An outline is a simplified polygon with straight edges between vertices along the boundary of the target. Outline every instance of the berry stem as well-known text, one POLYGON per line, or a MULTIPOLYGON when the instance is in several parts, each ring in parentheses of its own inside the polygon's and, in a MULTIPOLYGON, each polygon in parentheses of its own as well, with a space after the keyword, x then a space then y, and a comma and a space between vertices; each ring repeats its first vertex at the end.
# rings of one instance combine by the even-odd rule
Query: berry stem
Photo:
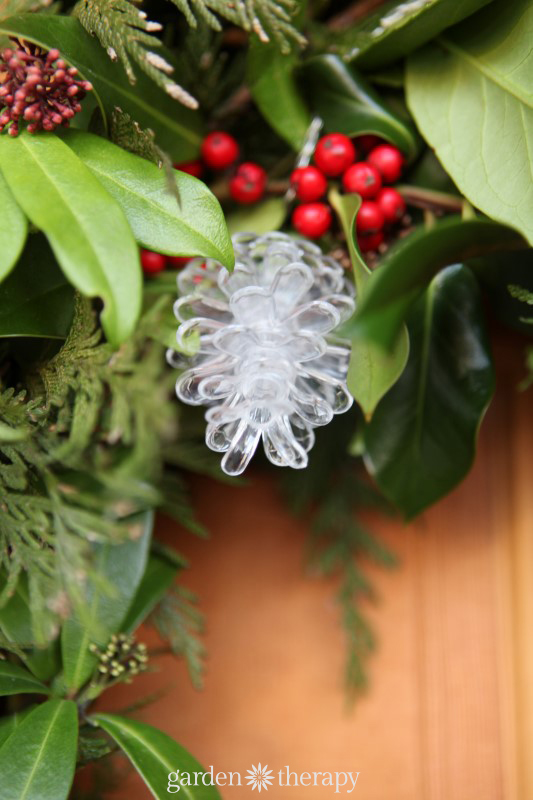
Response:
POLYGON ((463 198, 450 194, 409 185, 395 185, 394 187, 402 196, 409 205, 422 209, 427 209, 457 212, 461 212, 463 208, 463 198))

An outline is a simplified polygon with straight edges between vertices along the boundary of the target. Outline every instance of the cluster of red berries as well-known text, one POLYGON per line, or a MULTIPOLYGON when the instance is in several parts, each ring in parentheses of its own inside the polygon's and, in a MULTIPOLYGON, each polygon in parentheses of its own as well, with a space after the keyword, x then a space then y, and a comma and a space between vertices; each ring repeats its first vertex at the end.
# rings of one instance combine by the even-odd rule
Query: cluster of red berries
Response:
MULTIPOLYGON (((214 171, 227 170, 235 165, 240 155, 239 145, 233 136, 223 131, 216 131, 207 135, 202 142, 201 153, 201 160, 176 165, 177 168, 197 177, 202 177, 205 166, 214 171)), ((243 162, 237 167, 235 172, 229 181, 229 192, 234 201, 240 204, 252 204, 257 202, 263 197, 268 179, 265 170, 255 162, 243 162)))
POLYGON ((320 238, 331 228, 333 218, 330 206, 324 202, 320 202, 328 188, 328 178, 340 178, 345 192, 359 194, 363 200, 355 222, 359 245, 362 251, 376 250, 383 241, 385 228, 399 222, 405 213, 406 207, 402 196, 395 189, 382 186, 399 180, 405 159, 396 147, 381 142, 377 137, 369 135, 358 137, 355 143, 346 135, 332 132, 318 140, 314 155, 315 166, 299 167, 292 172, 290 180, 297 199, 302 202, 295 209, 292 216, 293 227, 300 233, 310 238, 320 238), (357 160, 360 154, 366 154, 366 160, 357 160))
POLYGON ((39 130, 51 131, 60 126, 67 126, 74 115, 81 110, 80 102, 88 91, 92 89, 92 85, 87 81, 76 79, 77 69, 73 67, 68 67, 57 49, 53 49, 48 52, 41 50, 37 45, 22 41, 17 49, 5 48, 0 56, 0 104, 4 109, 0 116, 0 132, 10 123, 8 133, 12 136, 18 136, 20 119, 29 123, 27 127, 28 132, 33 133, 39 130))

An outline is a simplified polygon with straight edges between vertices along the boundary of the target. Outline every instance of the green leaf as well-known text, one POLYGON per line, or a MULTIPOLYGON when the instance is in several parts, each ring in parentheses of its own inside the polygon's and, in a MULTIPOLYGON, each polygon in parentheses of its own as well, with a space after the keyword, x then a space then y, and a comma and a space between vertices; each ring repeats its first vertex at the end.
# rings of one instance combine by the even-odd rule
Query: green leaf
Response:
POLYGON ((101 318, 108 339, 114 344, 119 344, 131 335, 140 312, 142 287, 142 278, 138 250, 130 228, 121 208, 82 162, 62 140, 52 133, 30 134, 24 131, 16 137, 0 136, 0 166, 17 200, 31 221, 45 233, 61 267, 73 285, 85 295, 102 297, 105 305, 101 318))
POLYGON ((155 555, 150 555, 141 582, 121 627, 124 633, 131 633, 143 622, 163 598, 166 593, 173 583, 178 571, 177 567, 170 564, 167 560, 155 555))
POLYGON ((0 227, 0 282, 4 279, 12 269, 20 255, 27 237, 27 219, 18 205, 3 176, 0 171, 0 207, 2 211, 2 223, 0 227))
POLYGON ((88 650, 92 642, 104 646, 113 634, 119 631, 144 573, 153 525, 153 512, 146 512, 142 517, 142 529, 140 537, 118 544, 95 545, 93 566, 95 578, 87 582, 85 594, 86 602, 86 614, 82 616, 72 616, 63 626, 61 636, 61 646, 64 670, 64 681, 69 690, 76 691, 90 678, 97 662, 96 656, 88 650))
POLYGON ((216 787, 202 785, 202 776, 208 775, 198 762, 183 748, 166 734, 152 726, 113 714, 94 714, 90 719, 102 727, 116 742, 128 757, 141 776, 156 800, 165 800, 168 796, 169 774, 179 770, 181 776, 185 773, 202 773, 198 778, 199 786, 180 785, 180 791, 187 800, 219 800, 220 795, 216 787))
POLYGON ((529 0, 506 3, 500 0, 445 35, 438 42, 409 58, 407 74, 407 95, 409 106, 421 131, 458 187, 471 203, 493 218, 518 228, 533 245, 533 93, 531 79, 533 60, 531 41, 533 30, 533 6, 529 0))
POLYGON ((77 708, 74 702, 66 700, 50 700, 34 708, 14 730, 0 749, 0 774, 2 778, 2 800, 66 800, 73 780, 76 758, 78 731, 77 708))
MULTIPOLYGON (((64 58, 79 69, 81 75, 92 83, 100 104, 109 120, 116 105, 130 115, 143 129, 150 128, 155 132, 157 144, 177 162, 186 161, 197 157, 200 148, 202 125, 200 115, 183 106, 154 84, 152 80, 139 70, 135 85, 130 84, 122 67, 118 62, 112 62, 95 37, 91 37, 76 18, 49 14, 22 14, 0 22, 0 33, 20 37, 35 42, 48 49, 59 47, 64 58)), ((167 53, 161 49, 161 54, 167 59, 167 53)))
MULTIPOLYGON (((403 325, 393 351, 389 353, 371 341, 358 339, 353 340, 347 379, 347 385, 354 398, 364 412, 366 419, 370 419, 379 401, 398 379, 405 368, 409 351, 409 340, 406 328, 403 325)), ((356 216, 361 204, 361 198, 356 194, 341 195, 335 190, 330 190, 328 197, 329 201, 339 217, 346 239, 353 267, 358 297, 363 298, 366 284, 371 274, 359 251, 355 234, 355 224, 356 216)))
POLYGON ((310 102, 314 110, 324 121, 326 130, 330 132, 340 132, 350 136, 368 133, 379 135, 395 145, 410 159, 416 155, 418 148, 418 137, 412 125, 385 106, 379 96, 355 69, 351 68, 336 56, 330 54, 317 56, 307 61, 302 68, 302 80, 308 88, 310 102))
POLYGON ((285 220, 287 213, 287 207, 285 201, 281 198, 270 198, 251 208, 243 208, 234 212, 227 217, 227 223, 229 231, 231 235, 242 232, 252 232, 257 234, 261 234, 279 230, 282 226, 285 220))
POLYGON ((452 216, 436 222, 430 229, 420 228, 391 248, 368 281, 364 294, 354 316, 345 326, 345 333, 350 336, 371 339, 384 348, 392 347, 411 306, 428 284, 432 278, 442 267, 488 252, 523 247, 524 241, 515 231, 485 219, 463 220, 459 217, 452 216))
POLYGON ((20 712, 16 712, 6 717, 0 718, 0 748, 27 715, 31 712, 32 708, 31 707, 20 712))
POLYGON ((444 270, 433 280, 411 315, 409 328, 411 349, 407 366, 400 379, 382 400, 365 432, 365 463, 384 494, 408 517, 412 517, 450 491, 467 473, 474 459, 478 428, 493 393, 494 379, 490 348, 485 329, 479 289, 471 271, 464 266, 454 265, 444 270))
POLYGON ((15 268, 5 281, 0 284, 0 337, 38 337, 54 339, 65 339, 70 328, 74 309, 74 289, 66 280, 44 236, 35 234, 29 237, 21 257, 15 268))
POLYGON ((44 684, 39 681, 24 668, 4 661, 0 661, 0 696, 4 696, 16 694, 29 693, 48 694, 49 690, 44 684))
POLYGON ((311 122, 311 116, 296 81, 294 71, 299 58, 297 52, 282 54, 276 45, 268 45, 252 40, 249 45, 247 61, 247 84, 254 100, 262 114, 274 130, 292 147, 297 151, 302 147, 307 130, 311 122))
MULTIPOLYGON (((31 648, 30 652, 23 652, 23 657, 27 666, 36 677, 43 681, 48 681, 57 673, 59 666, 58 641, 48 644, 46 639, 36 639, 29 599, 28 581, 26 573, 21 573, 13 593, 8 601, 0 610, 0 630, 9 642, 16 645, 21 649, 31 648)), ((0 579, 5 580, 5 573, 0 573, 0 579)))
POLYGON ((462 20, 492 0, 434 0, 430 2, 406 2, 402 0, 390 0, 380 5, 376 12, 368 16, 358 25, 352 27, 345 33, 341 33, 335 43, 336 49, 348 60, 365 69, 375 69, 391 63, 433 39, 446 28, 462 20))
POLYGON ((179 170, 174 173, 179 192, 180 202, 169 192, 164 172, 148 161, 122 149, 105 139, 86 132, 71 130, 64 133, 62 138, 119 204, 127 218, 137 241, 147 248, 170 255, 201 256, 216 259, 229 268, 233 266, 234 259, 232 246, 222 211, 219 202, 203 182, 179 170))

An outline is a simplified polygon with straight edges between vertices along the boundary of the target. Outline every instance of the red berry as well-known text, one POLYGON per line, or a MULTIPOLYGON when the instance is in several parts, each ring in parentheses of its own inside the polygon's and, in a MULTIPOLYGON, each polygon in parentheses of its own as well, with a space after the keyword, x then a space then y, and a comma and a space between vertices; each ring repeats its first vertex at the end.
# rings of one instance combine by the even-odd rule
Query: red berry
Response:
POLYGON ((168 261, 174 268, 179 269, 185 266, 190 261, 190 257, 169 256, 167 259, 168 261))
POLYGON ((382 231, 370 234, 358 236, 358 245, 361 252, 365 252, 377 250, 381 244, 384 240, 384 235, 382 231))
POLYGON ((386 144, 382 144, 372 150, 369 155, 367 161, 379 171, 385 183, 392 183, 398 180, 402 172, 404 161, 403 155, 396 147, 386 144))
POLYGON ((321 198, 325 193, 327 189, 327 181, 324 175, 320 170, 313 166, 297 167, 291 174, 290 179, 291 185, 295 192, 297 198, 304 203, 312 202, 321 198))
POLYGON ((294 228, 301 234, 310 238, 318 238, 325 234, 331 226, 332 222, 332 214, 329 206, 324 203, 311 203, 299 205, 295 209, 292 216, 292 223, 294 228))
POLYGON ((222 131, 216 131, 209 134, 204 138, 201 149, 202 158, 206 165, 214 169, 224 169, 232 165, 237 159, 239 155, 239 147, 236 140, 230 135, 222 131))
POLYGON ((357 193, 364 199, 370 199, 375 197, 381 188, 382 183, 381 176, 375 167, 365 162, 359 162, 349 167, 344 174, 342 180, 345 191, 357 193))
POLYGON ((367 234, 381 231, 385 223, 385 219, 383 213, 375 201, 363 201, 357 214, 356 223, 356 227, 358 234, 367 234))
POLYGON ((240 165, 234 177, 230 180, 229 187, 231 197, 239 204, 251 204, 260 200, 264 193, 266 182, 266 173, 264 169, 258 165, 252 162, 246 162, 240 165))
POLYGON ((141 263, 143 271, 147 274, 157 274, 165 269, 167 258, 163 255, 149 250, 143 249, 141 251, 141 263))
POLYGON ((192 161, 174 164, 174 168, 180 171, 184 172, 193 176, 197 178, 201 178, 204 170, 202 162, 199 160, 192 161))
POLYGON ((392 188, 383 188, 376 197, 376 202, 380 208, 384 216, 386 224, 394 224, 401 220, 406 210, 406 205, 404 199, 398 191, 392 188))
POLYGON ((365 153, 367 153, 382 143, 383 140, 379 137, 375 135, 370 134, 367 134, 357 137, 356 141, 357 147, 361 149, 365 153))
POLYGON ((321 138, 318 142, 315 150, 314 159, 316 164, 320 170, 328 176, 334 177, 341 174, 354 162, 356 155, 354 146, 350 139, 345 135, 340 133, 332 133, 321 138))

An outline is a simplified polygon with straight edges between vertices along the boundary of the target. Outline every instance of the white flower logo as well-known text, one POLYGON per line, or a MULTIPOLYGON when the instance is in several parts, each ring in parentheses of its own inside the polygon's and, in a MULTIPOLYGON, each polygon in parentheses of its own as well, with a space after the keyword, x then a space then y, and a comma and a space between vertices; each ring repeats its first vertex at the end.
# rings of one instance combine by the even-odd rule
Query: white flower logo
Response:
POLYGON ((256 788, 260 792, 263 787, 267 791, 269 786, 274 780, 271 778, 272 770, 268 770, 268 764, 264 767, 259 763, 257 767, 253 765, 251 770, 247 770, 248 774, 246 778, 248 785, 252 785, 252 790, 256 788))

